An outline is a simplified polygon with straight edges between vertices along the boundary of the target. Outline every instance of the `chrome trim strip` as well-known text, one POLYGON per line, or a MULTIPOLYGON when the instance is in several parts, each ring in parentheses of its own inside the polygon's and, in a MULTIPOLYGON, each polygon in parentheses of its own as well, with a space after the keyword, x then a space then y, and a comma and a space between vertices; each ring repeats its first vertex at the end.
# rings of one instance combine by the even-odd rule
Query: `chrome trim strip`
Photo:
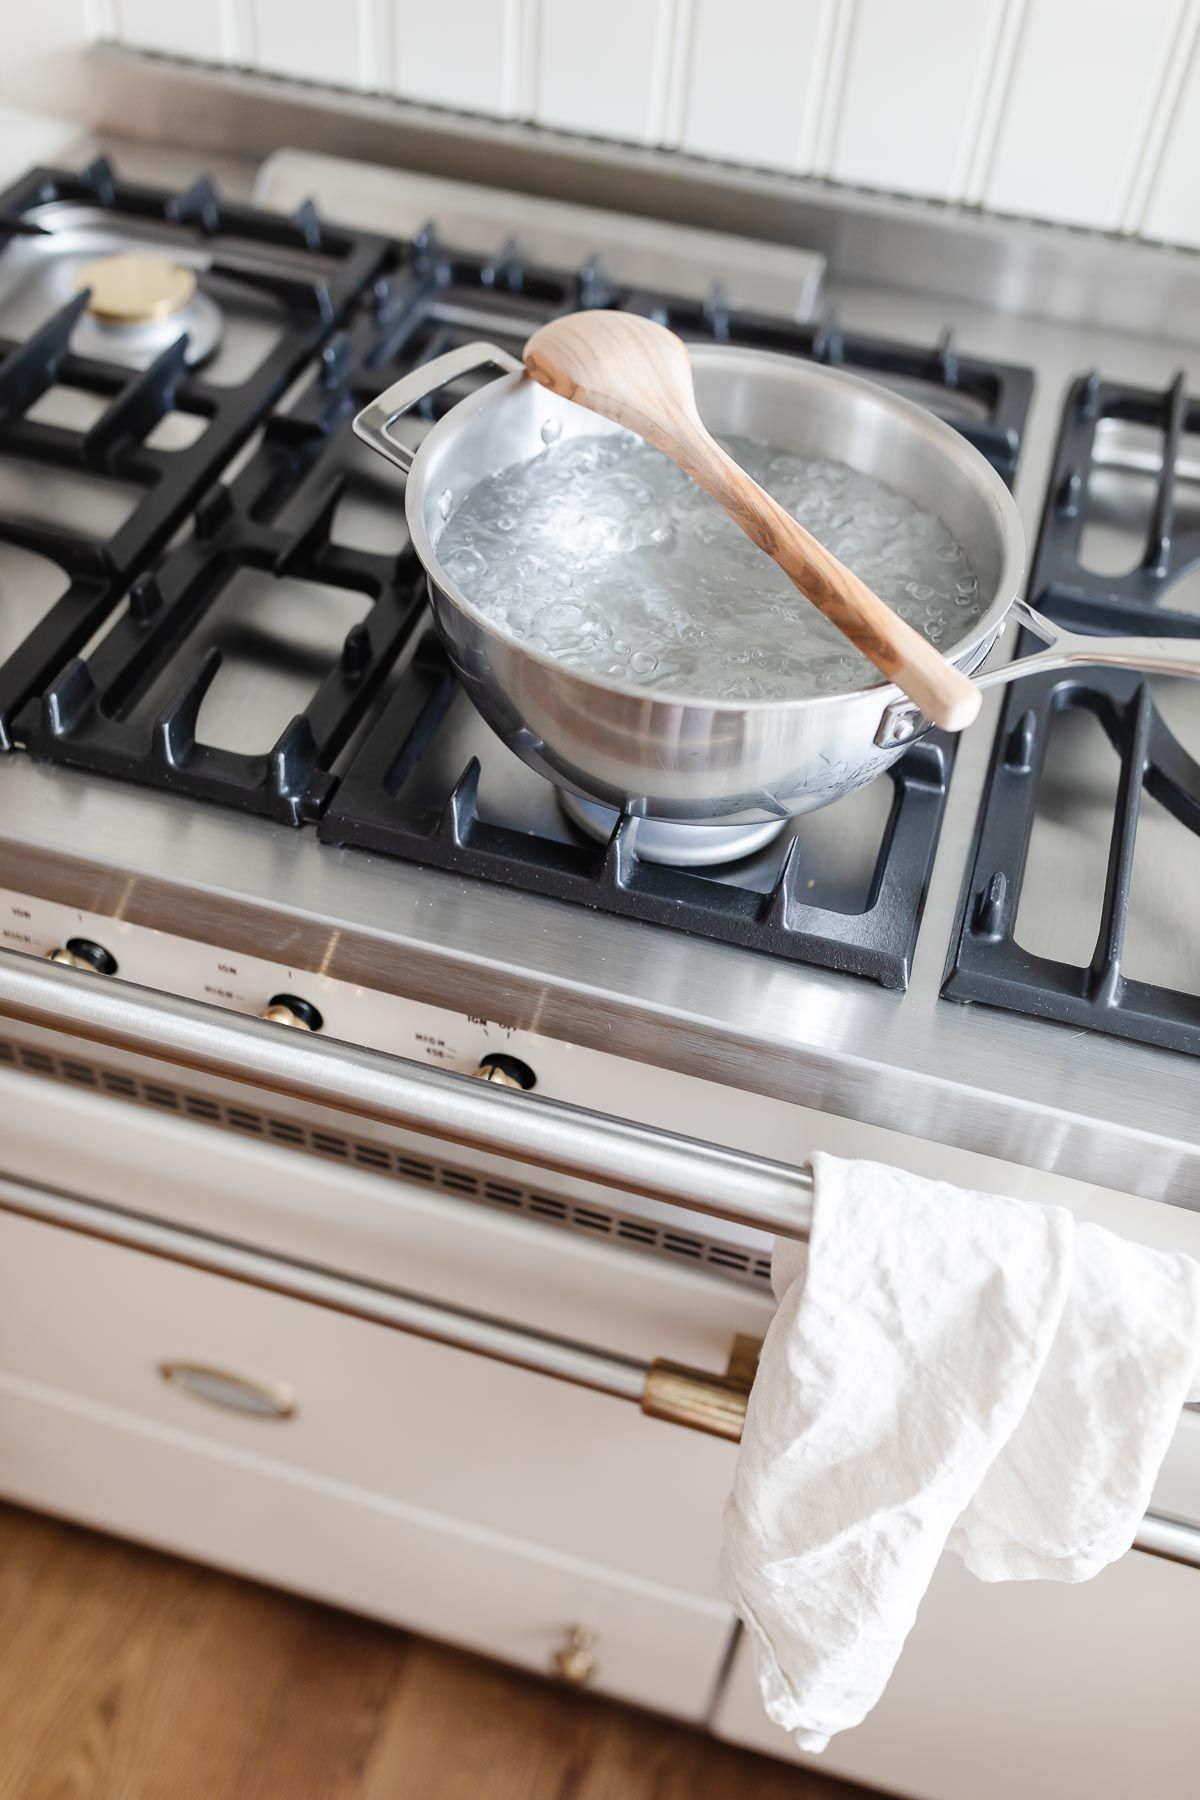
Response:
MULTIPOLYGON (((521 1330, 494 1318, 424 1301, 417 1296, 354 1281, 213 1238, 207 1238, 134 1215, 50 1191, 0 1180, 0 1210, 66 1229, 328 1309, 542 1375, 642 1405, 653 1364, 596 1350, 545 1334, 521 1330)), ((1200 1569, 1200 1527, 1174 1516, 1150 1510, 1145 1515, 1131 1546, 1151 1556, 1200 1569)))
POLYGON ((4 950, 0 955, 0 1015, 303 1100, 334 1106, 343 1112, 606 1185, 766 1231, 803 1237, 809 1225, 812 1181, 809 1171, 548 1100, 332 1040, 290 1031, 268 1023, 4 950))

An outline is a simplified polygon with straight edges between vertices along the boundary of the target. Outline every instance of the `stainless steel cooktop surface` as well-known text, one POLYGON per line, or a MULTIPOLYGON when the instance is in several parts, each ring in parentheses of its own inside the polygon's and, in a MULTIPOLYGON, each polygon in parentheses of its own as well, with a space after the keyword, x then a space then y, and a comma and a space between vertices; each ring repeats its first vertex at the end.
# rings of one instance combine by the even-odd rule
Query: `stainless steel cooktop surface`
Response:
MULTIPOLYGON (((907 992, 319 841, 312 833, 11 756, 0 759, 0 865, 4 884, 71 898, 157 927, 270 955, 286 943, 291 956, 343 975, 636 1058, 1112 1187, 1200 1206, 1195 1062, 1191 1057, 939 998, 991 746, 999 695, 959 747, 907 992)), ((1186 346, 959 304, 885 287, 827 287, 844 328, 912 342, 934 341, 949 322, 969 353, 1033 366, 1038 379, 1015 488, 1031 544, 1036 534, 1062 402, 1068 380, 1090 365, 1126 382, 1162 387, 1179 367, 1200 381, 1195 355, 1186 346)), ((1023 946, 1077 961, 1094 939, 1115 780, 1113 756, 1093 720, 1065 714, 1042 796, 1016 932, 1023 946)), ((216 695, 206 726, 258 749, 312 687, 313 669, 344 638, 357 597, 343 590, 331 608, 247 570, 206 626, 235 678, 216 695)), ((1149 801, 1139 835, 1127 948, 1129 967, 1143 978, 1200 993, 1199 840, 1173 829, 1149 801)), ((831 906, 861 897, 888 798, 882 783, 805 822, 805 868, 831 906)), ((1155 445, 1131 427, 1105 433, 1103 505, 1097 509, 1088 555, 1115 569, 1126 549, 1122 525, 1138 487, 1154 474, 1155 445)), ((568 834, 555 794, 490 739, 479 804, 523 829, 568 834)), ((399 492, 367 464, 347 488, 333 530, 344 542, 393 554, 402 541, 399 492)), ((20 547, 0 547, 0 653, 53 592, 60 573, 20 547)), ((436 787, 439 757, 461 767, 488 734, 467 703, 455 704, 423 776, 436 787)), ((1200 701, 1185 683, 1160 683, 1160 707, 1186 749, 1200 754, 1200 701)), ((1182 506, 1197 505, 1200 462, 1184 457, 1182 506)), ((0 503, 27 477, 0 464, 0 503)), ((0 285, 0 334, 20 297, 0 285)), ((61 489, 54 505, 90 503, 61 489)), ((82 225, 84 250, 94 253, 90 222, 82 225)))

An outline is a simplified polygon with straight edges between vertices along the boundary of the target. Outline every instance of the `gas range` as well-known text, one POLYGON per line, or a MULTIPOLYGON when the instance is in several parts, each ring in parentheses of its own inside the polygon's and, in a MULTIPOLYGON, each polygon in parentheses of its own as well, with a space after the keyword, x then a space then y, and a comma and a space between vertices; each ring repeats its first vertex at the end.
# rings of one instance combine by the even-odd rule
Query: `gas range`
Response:
MULTIPOLYGON (((1136 1029, 1136 1005, 1092 1006, 1086 1054, 1066 1062, 1045 982, 993 979, 987 957, 1014 940, 993 907, 992 800, 980 811, 988 726, 960 748, 934 737, 910 752, 889 776, 731 864, 677 867, 624 828, 599 843, 566 814, 557 795, 494 741, 457 688, 425 623, 421 582, 404 533, 400 486, 349 435, 352 412, 405 368, 483 333, 514 348, 540 320, 584 303, 636 306, 682 330, 834 361, 902 387, 964 429, 1036 510, 1063 379, 1085 351, 1078 332, 967 310, 959 351, 935 302, 850 290, 824 318, 802 320, 610 275, 599 257, 565 268, 529 260, 499 227, 491 254, 442 241, 436 221, 400 241, 328 224, 319 209, 289 197, 283 214, 229 206, 203 181, 178 193, 125 184, 103 163, 77 176, 37 176, 0 200, 11 233, 0 252, 1 397, 0 582, 29 609, 0 642, 0 719, 14 752, 0 764, 0 823, 11 908, 28 899, 171 939, 148 957, 158 986, 247 1009, 324 983, 440 1009, 457 1019, 660 1066, 861 1122, 1159 1196, 1200 1199, 1200 1159, 1188 1126, 1195 1025, 1185 950, 1166 1032, 1136 1029), (223 316, 208 362, 171 340, 140 369, 94 354, 106 326, 64 289, 97 254, 132 247, 182 260, 223 316), (120 517, 94 502, 47 501, 54 484, 28 479, 32 466, 123 493, 120 517), (262 996, 219 974, 238 956, 276 968, 262 996), (46 417, 66 393, 92 397, 89 420, 46 417), (56 218, 83 240, 54 265, 56 218), (208 421, 198 437, 165 448, 181 418, 208 421), (1108 1031, 1173 1046, 1166 1052, 1104 1039, 1108 1031), (32 293, 48 304, 40 320, 11 309, 32 293)), ((1101 433, 1107 491, 1074 468, 1058 471, 1037 565, 1058 528, 1130 474, 1129 457, 1101 433)), ((435 1060, 448 1050, 445 1019, 393 1029, 326 1005, 341 1035, 435 1060)), ((1071 813, 1070 774, 1040 788, 1050 812, 1071 813)), ((1003 744, 1029 709, 1021 683, 1006 704, 1003 744)), ((1132 361, 1157 380, 1161 353, 1139 346, 1132 361)), ((5 933, 18 947, 44 947, 18 920, 5 933)), ((1096 900, 1073 892, 1073 930, 1096 900)))
MULTIPOLYGON (((37 325, 5 361, 19 476, 50 452, 82 469, 106 499, 141 474, 150 488, 116 533, 102 537, 29 523, 26 491, 0 496, 0 541, 77 570, 90 560, 103 571, 101 590, 63 596, 63 628, 43 620, 41 655, 17 645, 1 678, 1 727, 33 756, 315 827, 322 838, 900 986, 906 982, 955 752, 949 737, 926 741, 895 766, 884 789, 787 830, 699 831, 594 819, 532 777, 477 719, 427 627, 421 573, 407 542, 400 483, 374 468, 348 428, 352 415, 405 371, 481 334, 516 351, 540 321, 581 306, 620 306, 656 316, 688 337, 737 342, 847 367, 899 386, 949 418, 1011 478, 1032 386, 1027 370, 960 355, 947 332, 925 347, 844 331, 832 315, 808 325, 733 307, 715 286, 701 302, 615 281, 595 257, 569 272, 531 264, 512 241, 488 256, 443 246, 432 223, 412 240, 388 243, 327 228, 313 207, 295 210, 281 233, 292 260, 286 287, 273 252, 280 224, 260 215, 267 267, 252 268, 253 213, 229 209, 203 184, 180 196, 127 187, 103 164, 76 179, 39 179, 10 195, 2 210, 36 228, 19 240, 8 311, 37 325), (166 334, 135 377, 102 361, 111 348, 123 364, 131 326, 115 329, 92 293, 68 291, 123 265, 110 246, 132 244, 143 270, 170 272, 167 226, 188 228, 188 304, 136 329, 166 334), (241 306, 266 290, 281 304, 290 329, 256 367, 241 306), (179 421, 208 419, 186 467, 172 448, 143 471, 144 439, 179 421), (47 425, 41 415, 62 392, 96 396, 96 419, 85 431, 47 425), (199 342, 215 360, 195 373, 190 308, 207 305, 199 342), (253 425, 258 438, 234 473, 221 458, 253 425), (81 659, 81 630, 107 613, 112 622, 81 659), (236 416, 210 445, 219 403, 236 416), (277 393, 289 372, 299 377, 281 402, 277 393), (178 541, 159 554, 170 523, 178 541), (103 241, 110 256, 83 261, 103 241)), ((59 517, 65 508, 51 477, 44 504, 59 517)))

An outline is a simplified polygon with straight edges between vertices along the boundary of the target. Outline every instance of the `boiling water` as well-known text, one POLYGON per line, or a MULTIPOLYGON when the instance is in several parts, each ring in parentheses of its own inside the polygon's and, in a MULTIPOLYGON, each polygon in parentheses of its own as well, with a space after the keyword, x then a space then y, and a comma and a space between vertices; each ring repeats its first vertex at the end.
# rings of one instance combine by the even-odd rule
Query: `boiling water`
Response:
MULTIPOLYGON (((641 440, 623 433, 574 437, 478 482, 449 517, 436 549, 442 566, 466 596, 508 635, 573 667, 604 678, 715 699, 787 698, 870 685, 882 677, 689 477, 641 440)), ((733 437, 721 441, 738 462, 798 520, 933 644, 950 646, 962 639, 983 608, 977 580, 964 551, 937 517, 872 478, 836 462, 784 453, 759 442, 733 437)))

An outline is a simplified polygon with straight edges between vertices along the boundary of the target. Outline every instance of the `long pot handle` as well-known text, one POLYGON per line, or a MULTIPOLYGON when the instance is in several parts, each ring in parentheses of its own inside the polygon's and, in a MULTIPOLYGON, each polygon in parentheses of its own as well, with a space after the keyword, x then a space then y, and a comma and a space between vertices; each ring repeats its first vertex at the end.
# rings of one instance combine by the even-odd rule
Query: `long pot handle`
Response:
POLYGON ((1194 638, 1109 637, 1071 632, 1051 621, 1019 598, 1013 603, 1012 614, 1041 640, 1046 648, 997 667, 976 678, 976 685, 985 689, 1025 677, 1080 664, 1124 668, 1171 675, 1200 677, 1200 641, 1194 638))
MULTIPOLYGON (((1160 674, 1200 678, 1200 640, 1193 638, 1108 637, 1071 632, 1053 622, 1020 599, 1014 601, 1010 613, 1045 644, 1043 649, 1014 659, 974 678, 977 686, 983 690, 1023 678, 1079 665, 1125 668, 1160 674)), ((894 747, 908 742, 927 728, 928 722, 907 699, 892 703, 883 713, 875 741, 881 747, 894 747)))
POLYGON ((522 372, 522 362, 500 347, 484 342, 476 342, 447 352, 418 368, 395 383, 367 405, 353 420, 353 429, 360 438, 407 474, 417 453, 391 435, 391 428, 399 418, 439 389, 482 367, 495 366, 507 374, 522 372))

